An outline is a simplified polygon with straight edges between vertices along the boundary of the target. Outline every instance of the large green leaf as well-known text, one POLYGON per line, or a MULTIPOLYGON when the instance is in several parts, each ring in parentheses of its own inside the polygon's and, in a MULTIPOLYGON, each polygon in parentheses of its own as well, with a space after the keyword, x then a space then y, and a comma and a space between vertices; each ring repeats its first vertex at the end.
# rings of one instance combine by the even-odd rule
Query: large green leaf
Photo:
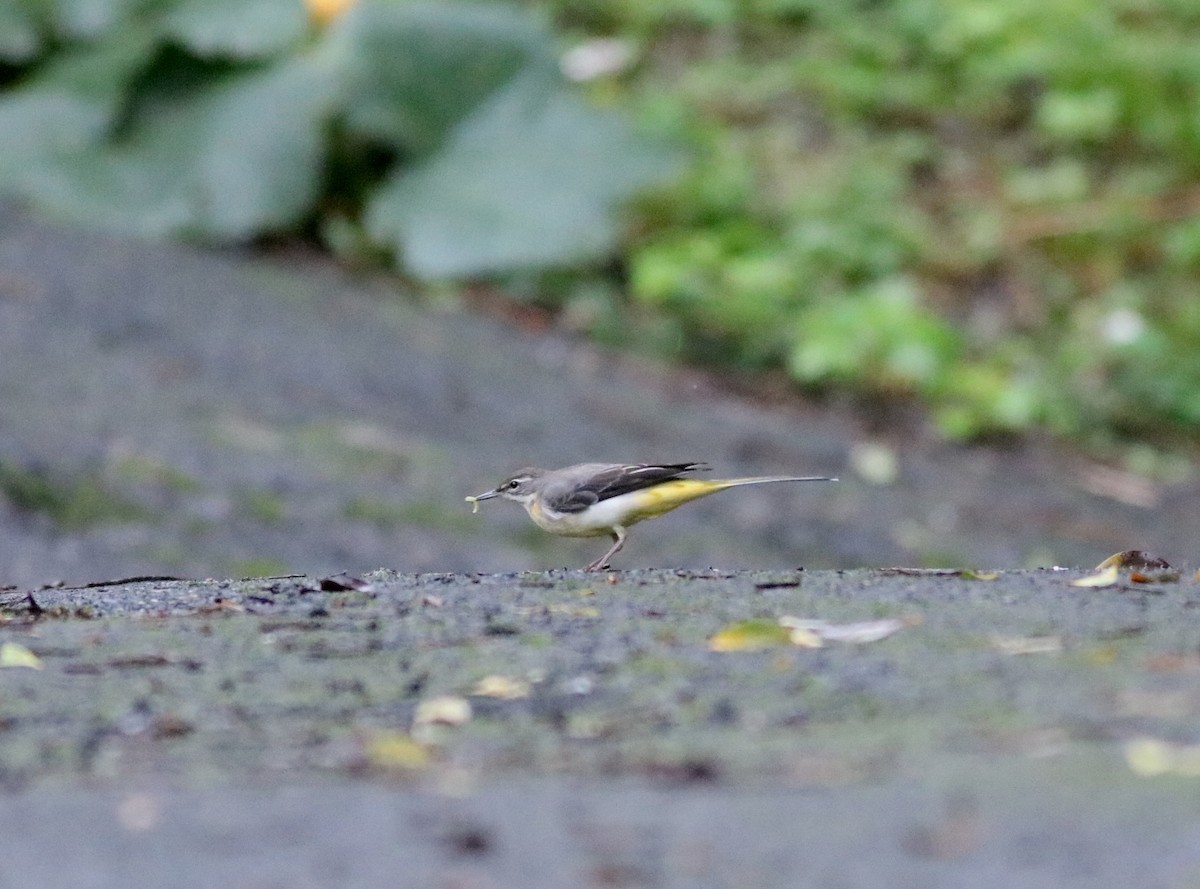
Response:
POLYGON ((591 109, 566 91, 534 75, 515 80, 455 130, 442 149, 422 164, 398 172, 380 191, 367 212, 370 236, 397 249, 410 270, 423 277, 456 276, 510 268, 563 264, 602 255, 613 247, 618 237, 617 208, 636 190, 662 179, 677 167, 673 154, 636 137, 620 117, 591 109))
POLYGON ((0 131, 3 135, 3 148, 0 152, 0 189, 36 196, 40 182, 55 175, 54 170, 63 158, 98 147, 109 133, 122 106, 129 84, 147 65, 155 49, 154 36, 145 28, 129 27, 104 43, 87 46, 65 53, 43 68, 28 84, 0 96, 0 131))
POLYGON ((199 56, 225 56, 239 58, 254 58, 272 55, 294 44, 304 35, 307 25, 306 14, 302 0, 174 0, 163 18, 164 31, 199 56))
POLYGON ((28 2, 13 2, 0 3, 0 61, 12 64, 22 64, 30 61, 34 58, 41 47, 43 16, 39 14, 39 5, 28 2))
POLYGON ((43 204, 61 215, 147 235, 190 234, 212 239, 235 240, 294 224, 307 212, 317 193, 322 156, 321 122, 328 113, 331 89, 328 73, 306 56, 275 68, 233 77, 185 102, 171 102, 142 115, 126 138, 101 152, 76 154, 57 167, 57 178, 43 182, 39 196, 43 204))
POLYGON ((61 36, 74 39, 108 37, 120 32, 121 28, 131 22, 136 14, 152 6, 158 0, 41 0, 17 0, 29 4, 43 5, 53 7, 51 15, 56 29, 61 36))
POLYGON ((552 36, 517 9, 499 5, 439 4, 404 4, 364 1, 338 21, 326 40, 344 74, 345 121, 350 130, 386 142, 410 154, 424 154, 438 145, 446 133, 519 72, 535 70, 551 75, 557 70, 552 36))

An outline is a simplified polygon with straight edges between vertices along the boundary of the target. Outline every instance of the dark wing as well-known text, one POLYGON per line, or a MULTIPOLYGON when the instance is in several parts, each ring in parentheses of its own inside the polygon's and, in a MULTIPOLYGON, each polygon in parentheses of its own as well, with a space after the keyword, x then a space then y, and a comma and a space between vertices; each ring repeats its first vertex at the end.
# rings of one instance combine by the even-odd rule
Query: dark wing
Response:
POLYGON ((685 473, 693 471, 706 471, 709 467, 702 463, 691 462, 672 464, 586 464, 572 468, 576 471, 561 482, 550 485, 543 491, 543 502, 552 510, 564 513, 580 512, 597 502, 678 478, 685 473))

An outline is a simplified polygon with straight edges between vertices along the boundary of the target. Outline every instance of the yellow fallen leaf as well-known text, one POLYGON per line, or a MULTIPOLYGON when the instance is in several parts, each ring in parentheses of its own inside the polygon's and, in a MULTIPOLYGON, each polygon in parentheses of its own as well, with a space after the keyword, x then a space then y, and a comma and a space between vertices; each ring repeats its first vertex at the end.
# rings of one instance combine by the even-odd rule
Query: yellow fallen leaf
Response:
POLYGON ((761 618, 752 618, 728 625, 709 639, 708 647, 711 651, 724 652, 757 651, 791 642, 790 630, 774 620, 761 618))
POLYGON ((403 732, 385 731, 373 734, 368 738, 365 749, 367 762, 372 766, 385 769, 402 770, 416 770, 426 767, 430 762, 431 758, 428 748, 403 732))
POLYGON ((5 642, 0 647, 0 667, 19 668, 26 668, 38 670, 42 669, 42 663, 39 657, 26 647, 14 642, 5 642))
POLYGON ((1120 571, 1115 563, 1095 573, 1070 582, 1071 587, 1092 588, 1102 588, 1116 585, 1120 571))
POLYGON ((414 726, 437 725, 457 726, 465 723, 470 720, 472 713, 469 701, 462 697, 450 695, 446 695, 423 700, 418 704, 414 718, 414 726))
POLYGON ((489 675, 479 680, 471 691, 472 695, 509 700, 528 697, 530 692, 530 684, 524 681, 510 678, 502 675, 489 675))
POLYGON ((964 569, 960 575, 965 579, 969 579, 983 581, 994 581, 1000 576, 998 572, 986 572, 969 569, 964 569))
POLYGON ((1126 743, 1124 753, 1127 765, 1136 774, 1142 777, 1154 777, 1168 773, 1171 769, 1170 760, 1170 750, 1167 744, 1159 740, 1151 738, 1137 738, 1126 743))
POLYGON ((1200 745, 1179 745, 1148 737, 1140 737, 1126 743, 1124 752, 1127 765, 1137 776, 1150 778, 1170 774, 1193 778, 1200 777, 1200 745))

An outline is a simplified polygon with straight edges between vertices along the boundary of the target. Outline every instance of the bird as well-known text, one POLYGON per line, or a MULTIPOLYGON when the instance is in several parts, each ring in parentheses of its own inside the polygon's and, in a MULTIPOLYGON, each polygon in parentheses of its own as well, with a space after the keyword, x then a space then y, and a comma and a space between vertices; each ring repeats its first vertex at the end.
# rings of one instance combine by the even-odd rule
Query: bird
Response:
POLYGON ((585 566, 584 572, 608 569, 610 560, 624 545, 629 527, 638 522, 660 516, 686 503, 733 487, 780 482, 836 481, 836 478, 820 476, 769 476, 716 479, 686 477, 688 473, 710 471, 708 464, 697 462, 675 463, 583 463, 553 470, 528 467, 513 473, 492 490, 465 498, 477 512, 479 502, 501 497, 521 504, 538 527, 557 535, 572 537, 612 537, 613 544, 604 555, 585 566))

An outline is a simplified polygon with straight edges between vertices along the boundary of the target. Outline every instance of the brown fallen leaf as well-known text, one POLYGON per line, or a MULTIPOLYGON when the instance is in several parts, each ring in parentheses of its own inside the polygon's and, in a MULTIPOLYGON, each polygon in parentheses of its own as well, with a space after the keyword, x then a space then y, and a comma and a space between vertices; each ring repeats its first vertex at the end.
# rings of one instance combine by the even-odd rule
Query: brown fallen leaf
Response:
POLYGON ((1131 582, 1143 584, 1160 583, 1174 583, 1180 581, 1180 573, 1177 571, 1162 571, 1154 573, 1144 573, 1135 569, 1130 575, 1131 582))
POLYGON ((321 578, 318 582, 318 586, 321 591, 330 592, 356 591, 361 592, 371 592, 375 589, 371 583, 361 578, 343 573, 321 578))
POLYGON ((1151 570, 1165 570, 1171 568, 1170 564, 1164 560, 1142 550, 1127 550, 1110 555, 1096 567, 1097 571, 1105 570, 1111 567, 1128 569, 1151 570))

